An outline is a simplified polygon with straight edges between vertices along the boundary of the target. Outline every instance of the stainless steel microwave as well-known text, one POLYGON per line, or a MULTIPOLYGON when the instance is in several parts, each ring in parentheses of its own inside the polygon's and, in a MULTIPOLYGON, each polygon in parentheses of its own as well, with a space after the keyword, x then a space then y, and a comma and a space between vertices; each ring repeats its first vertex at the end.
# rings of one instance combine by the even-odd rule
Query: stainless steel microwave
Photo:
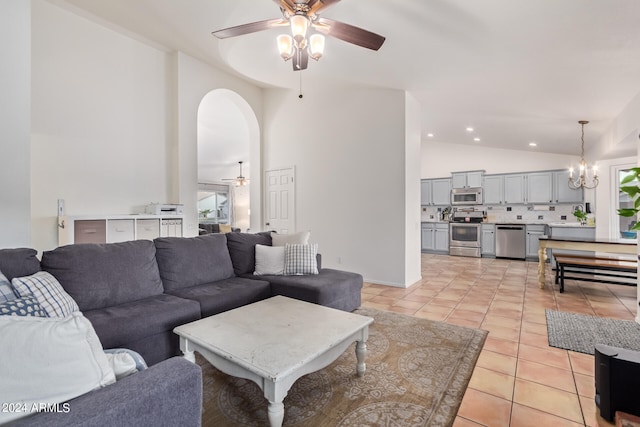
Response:
POLYGON ((483 189, 480 187, 469 187, 467 188, 458 188, 452 189, 451 194, 451 205, 457 206, 464 205, 483 205, 483 189))

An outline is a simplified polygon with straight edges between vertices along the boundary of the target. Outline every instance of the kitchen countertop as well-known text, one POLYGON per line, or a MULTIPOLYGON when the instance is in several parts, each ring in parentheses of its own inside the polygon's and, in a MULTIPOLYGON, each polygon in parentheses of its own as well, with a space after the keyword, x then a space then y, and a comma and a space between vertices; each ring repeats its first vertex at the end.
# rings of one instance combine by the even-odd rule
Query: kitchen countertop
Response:
MULTIPOLYGON (((478 224, 507 224, 530 225, 546 225, 550 227, 577 228, 595 228, 595 226, 586 225, 582 225, 578 222, 556 222, 534 221, 529 221, 516 220, 512 221, 500 221, 482 222, 478 224)), ((441 223, 445 224, 451 221, 433 220, 422 220, 421 223, 441 223)))

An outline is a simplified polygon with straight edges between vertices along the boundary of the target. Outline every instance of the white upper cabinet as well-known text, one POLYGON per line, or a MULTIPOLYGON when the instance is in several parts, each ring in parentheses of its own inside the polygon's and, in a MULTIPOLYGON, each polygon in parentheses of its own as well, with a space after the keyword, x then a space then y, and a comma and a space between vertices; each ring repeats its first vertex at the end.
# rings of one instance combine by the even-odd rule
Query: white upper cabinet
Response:
POLYGON ((451 182, 451 178, 439 178, 437 179, 429 179, 421 180, 421 206, 446 206, 450 204, 451 182))
POLYGON ((484 204, 491 205, 495 205, 504 203, 504 175, 488 175, 484 176, 483 183, 483 196, 484 204))
POLYGON ((554 201, 557 203, 584 203, 584 193, 583 189, 576 190, 569 188, 568 183, 569 175, 569 171, 556 171, 554 174, 554 201))
POLYGON ((526 203, 554 203, 553 190, 553 172, 536 172, 527 174, 527 184, 526 203))
POLYGON ((452 180, 448 178, 441 179, 432 179, 432 190, 431 192, 433 205, 440 206, 445 206, 450 205, 451 201, 451 184, 452 180))
POLYGON ((483 179, 484 171, 456 172, 452 173, 452 188, 481 187, 483 179))
POLYGON ((526 198, 525 197, 525 174, 509 174, 504 176, 504 203, 509 204, 525 203, 526 198))

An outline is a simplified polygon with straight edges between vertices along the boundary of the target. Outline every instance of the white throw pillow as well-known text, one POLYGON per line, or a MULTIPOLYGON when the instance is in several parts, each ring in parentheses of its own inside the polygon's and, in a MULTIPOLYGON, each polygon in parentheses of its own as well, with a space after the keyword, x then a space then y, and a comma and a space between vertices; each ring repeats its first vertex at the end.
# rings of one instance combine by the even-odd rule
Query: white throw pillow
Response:
POLYGON ((308 244, 309 239, 310 235, 310 231, 305 231, 289 234, 281 234, 273 232, 271 233, 272 243, 273 246, 284 246, 288 243, 289 244, 308 244))
POLYGON ((131 355, 125 352, 118 352, 114 353, 106 353, 107 360, 110 366, 114 372, 116 380, 119 380, 134 373, 138 372, 136 362, 131 355))
POLYGON ((108 362, 98 338, 90 322, 79 311, 67 317, 59 318, 0 316, 0 347, 2 351, 2 361, 0 365, 0 402, 12 405, 7 411, 0 411, 0 424, 25 416, 43 409, 40 405, 49 405, 53 407, 95 389, 115 382, 115 375, 108 362))
POLYGON ((271 246, 256 244, 255 249, 255 254, 256 262, 254 275, 284 275, 285 253, 285 246, 271 246))
POLYGON ((65 317, 76 311, 79 311, 79 307, 75 301, 63 288, 56 278, 49 273, 44 271, 40 271, 30 276, 13 278, 12 285, 16 294, 20 297, 31 295, 35 296, 41 307, 45 310, 49 317, 65 317))

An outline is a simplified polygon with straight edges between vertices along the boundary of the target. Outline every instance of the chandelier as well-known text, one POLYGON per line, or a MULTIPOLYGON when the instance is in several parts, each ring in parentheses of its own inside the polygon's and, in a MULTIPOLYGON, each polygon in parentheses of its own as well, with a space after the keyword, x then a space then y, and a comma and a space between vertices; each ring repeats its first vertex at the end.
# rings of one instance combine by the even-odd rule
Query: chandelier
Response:
POLYGON ((581 159, 579 165, 579 171, 578 175, 574 180, 574 167, 570 168, 569 173, 568 186, 572 189, 578 189, 582 188, 593 189, 599 184, 597 166, 593 165, 591 169, 591 173, 589 173, 589 169, 584 158, 584 125, 589 123, 588 121, 582 120, 578 122, 582 126, 581 147, 581 159))
POLYGON ((316 33, 312 34, 307 38, 307 31, 310 25, 310 20, 305 14, 297 13, 288 17, 291 29, 292 35, 282 34, 277 37, 277 42, 280 55, 286 62, 294 57, 294 65, 299 70, 306 68, 306 63, 309 57, 317 61, 322 57, 325 45, 325 39, 324 35, 316 33))

